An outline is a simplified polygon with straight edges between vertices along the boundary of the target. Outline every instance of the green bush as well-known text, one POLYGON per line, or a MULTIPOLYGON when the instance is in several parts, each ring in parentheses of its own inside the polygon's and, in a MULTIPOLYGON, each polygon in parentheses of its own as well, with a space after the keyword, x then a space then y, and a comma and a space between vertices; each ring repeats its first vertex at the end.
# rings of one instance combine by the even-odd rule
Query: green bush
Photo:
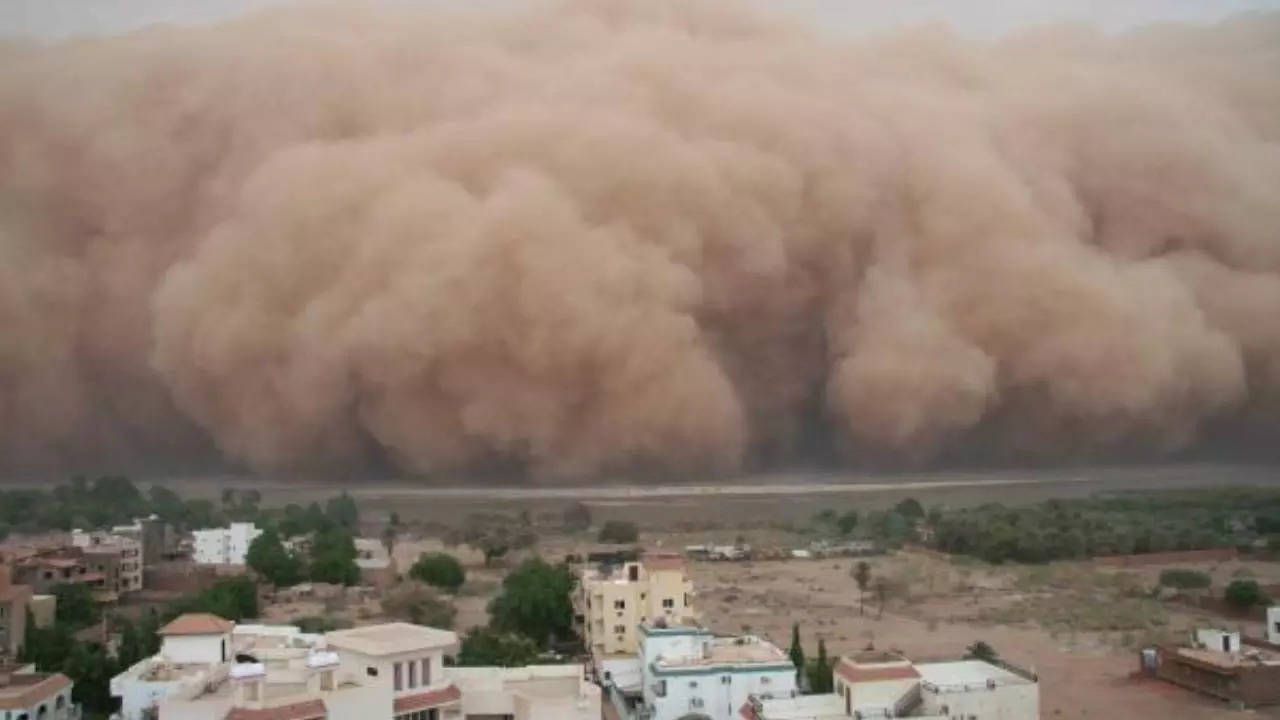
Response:
POLYGON ((1159 578, 1159 584, 1164 587, 1179 589, 1204 589, 1211 586, 1211 578, 1207 573, 1186 569, 1166 569, 1161 571, 1159 578))
POLYGON ((633 522, 612 520, 606 522, 599 533, 599 541, 605 543, 623 544, 636 542, 639 535, 638 527, 633 522))
POLYGON ((462 586, 466 579, 464 570, 456 558, 446 553, 423 553, 411 568, 409 572, 410 576, 425 583, 454 593, 462 586))
POLYGON ((1243 610, 1265 603, 1267 600, 1256 580, 1237 580, 1230 583, 1225 589, 1224 598, 1227 603, 1236 608, 1243 610))

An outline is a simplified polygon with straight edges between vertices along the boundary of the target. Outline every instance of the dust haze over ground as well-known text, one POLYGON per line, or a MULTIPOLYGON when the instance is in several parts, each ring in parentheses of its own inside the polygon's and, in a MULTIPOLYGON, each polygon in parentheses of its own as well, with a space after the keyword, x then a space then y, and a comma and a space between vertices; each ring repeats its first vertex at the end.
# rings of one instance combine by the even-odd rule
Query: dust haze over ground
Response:
POLYGON ((831 39, 793 20, 723 2, 567 0, 493 13, 363 6, 282 8, 207 27, 145 30, 107 39, 0 45, 0 464, 9 469, 152 462, 227 464, 260 471, 380 467, 403 473, 510 471, 544 479, 639 471, 723 474, 820 458, 841 464, 910 467, 974 458, 1018 462, 1179 453, 1227 438, 1274 450, 1280 428, 1280 14, 1246 14, 1212 26, 1160 26, 1113 36, 1082 26, 1039 28, 980 43, 932 26, 859 41, 831 39))

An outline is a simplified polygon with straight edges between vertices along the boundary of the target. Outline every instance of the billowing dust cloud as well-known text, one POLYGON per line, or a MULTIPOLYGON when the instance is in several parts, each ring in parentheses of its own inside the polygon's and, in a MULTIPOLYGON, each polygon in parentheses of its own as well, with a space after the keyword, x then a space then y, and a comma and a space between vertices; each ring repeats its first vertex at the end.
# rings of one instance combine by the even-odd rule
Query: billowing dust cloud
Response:
POLYGON ((577 0, 489 15, 351 6, 276 10, 214 27, 154 30, 43 47, 14 42, 0 47, 0 449, 7 468, 158 458, 217 458, 259 470, 384 467, 411 474, 515 467, 535 477, 578 477, 610 472, 723 473, 797 461, 816 436, 843 462, 929 463, 977 447, 1018 460, 1192 447, 1222 422, 1280 442, 1280 15, 1251 15, 1207 28, 1157 27, 1113 38, 1083 27, 1045 28, 977 44, 935 27, 853 42, 730 5, 682 0, 577 0))

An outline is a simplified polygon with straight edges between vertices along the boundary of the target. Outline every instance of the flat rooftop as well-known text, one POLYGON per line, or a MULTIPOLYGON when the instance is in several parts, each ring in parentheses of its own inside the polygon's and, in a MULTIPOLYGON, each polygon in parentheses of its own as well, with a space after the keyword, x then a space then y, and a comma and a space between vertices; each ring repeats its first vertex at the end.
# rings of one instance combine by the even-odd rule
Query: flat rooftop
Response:
POLYGON ((739 664, 765 664, 791 662, 786 653, 772 643, 756 638, 718 638, 707 644, 705 653, 699 656, 685 657, 660 657, 656 663, 661 667, 673 668, 739 664))
POLYGON ((759 701, 761 716, 767 720, 847 720, 848 716, 844 711, 845 706, 841 697, 833 694, 801 696, 793 698, 763 699, 759 701))
POLYGON ((457 645, 457 635, 449 631, 398 622, 330 632, 324 636, 329 646, 373 656, 395 655, 429 649, 442 649, 457 645))
POLYGON ((915 668, 920 675, 922 681, 941 686, 976 685, 986 684, 989 679, 1002 684, 1016 683, 1020 684, 1029 683, 1030 681, 1005 669, 980 660, 960 660, 958 661, 916 664, 915 668))

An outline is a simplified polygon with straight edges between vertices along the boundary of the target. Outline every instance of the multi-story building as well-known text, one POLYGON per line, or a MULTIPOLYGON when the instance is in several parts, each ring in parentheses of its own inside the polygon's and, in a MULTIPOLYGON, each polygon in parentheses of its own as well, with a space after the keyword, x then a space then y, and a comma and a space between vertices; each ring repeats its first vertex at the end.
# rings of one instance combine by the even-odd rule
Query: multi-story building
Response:
POLYGON ((65 550, 54 550, 31 555, 17 560, 13 567, 13 576, 16 583, 30 586, 36 594, 49 594, 56 586, 66 584, 84 584, 96 591, 106 591, 106 577, 101 573, 89 571, 82 553, 65 550))
POLYGON ((665 627, 663 623, 642 625, 639 629, 642 639, 638 660, 641 670, 641 689, 643 702, 635 714, 647 720, 676 720, 693 716, 713 720, 741 720, 740 711, 752 697, 789 698, 798 694, 795 667, 786 653, 773 644, 754 636, 718 637, 703 629, 687 627, 665 627))
POLYGON ((29 586, 12 584, 11 567, 7 562, 0 562, 0 655, 16 656, 25 643, 25 634, 28 606, 33 597, 33 589, 29 586))
POLYGON ((82 553, 85 564, 89 571, 103 575, 105 589, 118 595, 142 590, 144 573, 142 542, 137 538, 105 532, 86 532, 76 529, 72 533, 72 545, 82 553))
POLYGON ((218 528, 197 530, 193 532, 193 561, 198 564, 219 565, 243 565, 250 545, 256 537, 262 534, 262 530, 256 528, 253 523, 245 522, 232 523, 226 528, 218 528))
POLYGON ((584 570, 575 600, 576 611, 587 648, 599 664, 603 658, 614 656, 634 656, 640 645, 639 627, 644 624, 653 624, 660 620, 669 626, 694 625, 697 621, 693 600, 692 583, 686 578, 683 558, 676 555, 649 554, 635 562, 584 570))
POLYGON ((0 665, 0 716, 17 720, 78 720, 80 716, 79 708, 72 701, 73 682, 66 676, 60 673, 36 673, 32 666, 8 665, 0 665))
POLYGON ((520 720, 594 720, 600 717, 599 689, 585 681, 581 665, 518 668, 445 668, 443 655, 457 644, 455 633, 403 623, 377 625, 319 635, 304 633, 291 626, 234 625, 212 615, 183 615, 162 630, 162 652, 117 675, 111 682, 111 694, 121 698, 121 720, 149 720, 156 717, 189 720, 440 720, 499 717, 520 720))
POLYGON ((160 562, 167 556, 172 554, 172 540, 169 526, 155 514, 145 518, 135 518, 132 524, 113 526, 110 532, 115 535, 129 537, 139 541, 142 549, 142 564, 147 565, 153 565, 160 562))

